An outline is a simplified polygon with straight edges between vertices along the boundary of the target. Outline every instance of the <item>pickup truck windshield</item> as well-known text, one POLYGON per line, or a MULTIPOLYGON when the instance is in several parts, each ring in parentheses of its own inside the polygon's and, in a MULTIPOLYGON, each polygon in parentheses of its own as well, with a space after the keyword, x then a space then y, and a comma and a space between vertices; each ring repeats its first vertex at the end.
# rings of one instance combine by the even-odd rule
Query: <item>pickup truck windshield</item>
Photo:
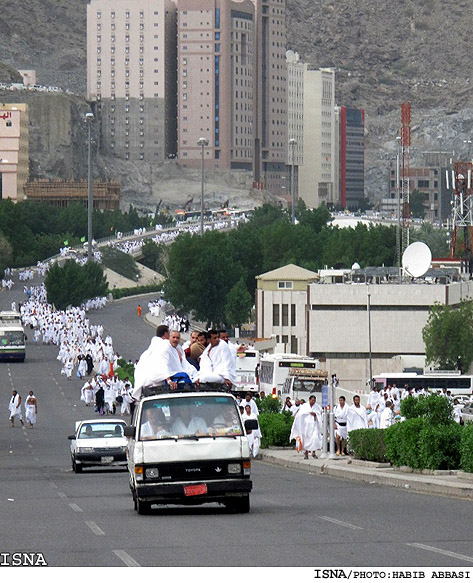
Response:
POLYGON ((171 398, 162 398, 147 402, 143 406, 140 425, 140 440, 157 440, 181 437, 213 437, 240 436, 244 435, 240 416, 233 398, 229 396, 224 395, 220 396, 186 396, 171 398))

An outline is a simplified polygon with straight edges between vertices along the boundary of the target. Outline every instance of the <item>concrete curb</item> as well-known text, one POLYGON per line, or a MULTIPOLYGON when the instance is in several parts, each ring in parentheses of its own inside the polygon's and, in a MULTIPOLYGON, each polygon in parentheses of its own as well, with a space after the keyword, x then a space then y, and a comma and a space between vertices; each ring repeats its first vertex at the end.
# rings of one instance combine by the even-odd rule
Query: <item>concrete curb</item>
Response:
POLYGON ((304 460, 302 455, 294 451, 264 450, 260 452, 262 461, 273 464, 314 474, 327 476, 371 484, 378 484, 407 489, 419 492, 473 500, 473 479, 470 483, 467 479, 458 479, 457 474, 444 475, 403 473, 394 467, 379 467, 367 466, 356 463, 348 457, 340 460, 314 459, 304 460))

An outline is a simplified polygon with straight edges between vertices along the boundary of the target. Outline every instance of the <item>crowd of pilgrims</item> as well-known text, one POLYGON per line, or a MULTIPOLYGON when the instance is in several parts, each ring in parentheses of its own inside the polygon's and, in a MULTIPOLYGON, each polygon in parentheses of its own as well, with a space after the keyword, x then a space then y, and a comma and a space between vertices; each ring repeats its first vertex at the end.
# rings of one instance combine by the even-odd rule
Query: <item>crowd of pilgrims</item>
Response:
MULTIPOLYGON (((180 234, 184 233, 197 234, 200 230, 200 224, 195 224, 177 223, 175 228, 161 232, 150 238, 155 244, 165 244, 173 242, 180 234)), ((111 241, 107 244, 125 253, 134 254, 139 252, 147 239, 146 238, 122 240, 123 234, 118 232, 116 241, 111 241)), ((219 230, 236 227, 241 222, 247 222, 246 216, 229 220, 223 220, 210 223, 204 225, 204 230, 219 230)), ((134 236, 141 236, 146 233, 146 229, 135 229, 134 236)), ((155 229, 160 230, 165 228, 157 224, 155 229)))
POLYGON ((79 307, 73 307, 63 311, 55 309, 47 302, 45 285, 41 284, 30 288, 30 297, 18 307, 24 325, 33 330, 34 343, 52 344, 58 347, 57 359, 60 363, 62 375, 71 381, 74 373, 81 380, 90 377, 83 385, 81 391, 81 398, 87 406, 93 404, 102 415, 108 411, 116 413, 116 403, 121 402, 121 414, 130 414, 131 397, 127 396, 131 388, 131 383, 119 380, 114 372, 120 357, 114 350, 111 336, 104 334, 103 325, 91 325, 87 314, 91 310, 100 310, 105 306, 107 301, 105 297, 94 298, 85 302, 79 307))

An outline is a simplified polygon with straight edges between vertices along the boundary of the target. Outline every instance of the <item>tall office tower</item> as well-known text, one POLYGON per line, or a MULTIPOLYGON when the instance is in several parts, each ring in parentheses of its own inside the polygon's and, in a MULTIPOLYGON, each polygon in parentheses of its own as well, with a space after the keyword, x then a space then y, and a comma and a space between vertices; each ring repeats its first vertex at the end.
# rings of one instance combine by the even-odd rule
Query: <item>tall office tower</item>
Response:
POLYGON ((257 106, 255 110, 255 142, 254 183, 259 189, 263 186, 272 193, 280 195, 286 193, 289 182, 286 178, 287 148, 288 141, 287 124, 287 102, 286 47, 286 0, 252 0, 256 7, 257 33, 256 67, 257 71, 256 92, 257 106))
POLYGON ((356 108, 348 108, 341 106, 339 114, 339 168, 340 202, 341 206, 350 210, 359 210, 361 201, 364 197, 364 110, 356 108))
POLYGON ((309 208, 316 208, 324 201, 329 207, 338 203, 338 194, 335 189, 337 168, 335 149, 336 140, 335 133, 335 72, 330 69, 312 69, 306 64, 304 70, 304 133, 303 143, 304 153, 304 164, 299 167, 299 195, 309 208))
POLYGON ((0 103, 0 199, 10 199, 15 202, 25 200, 24 188, 29 178, 29 120, 27 104, 10 104, 0 103))
POLYGON ((254 6, 250 0, 178 0, 178 161, 181 166, 192 168, 200 167, 203 152, 204 158, 212 168, 251 171, 253 167, 253 136, 254 84, 254 52, 255 30, 254 6), (197 142, 203 137, 209 144, 203 148, 197 142))
POLYGON ((176 4, 170 0, 90 0, 87 11, 88 99, 95 103, 100 113, 102 150, 126 159, 161 163, 167 156, 175 154, 177 137, 176 128, 176 4))

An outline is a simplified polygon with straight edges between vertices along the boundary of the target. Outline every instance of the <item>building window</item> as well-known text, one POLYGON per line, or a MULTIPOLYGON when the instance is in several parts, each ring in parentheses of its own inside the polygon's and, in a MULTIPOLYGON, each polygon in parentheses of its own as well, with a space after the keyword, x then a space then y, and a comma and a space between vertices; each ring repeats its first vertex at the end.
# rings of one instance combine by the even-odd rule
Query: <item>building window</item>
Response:
POLYGON ((280 319, 279 316, 280 311, 279 309, 279 305, 277 304, 273 304, 273 326, 279 326, 280 319))
POLYGON ((292 289, 293 287, 293 282, 291 281, 279 281, 278 284, 278 289, 292 289))
POLYGON ((288 326, 288 304, 282 304, 282 326, 288 326))
POLYGON ((291 304, 291 326, 296 326, 296 306, 295 304, 291 304))

